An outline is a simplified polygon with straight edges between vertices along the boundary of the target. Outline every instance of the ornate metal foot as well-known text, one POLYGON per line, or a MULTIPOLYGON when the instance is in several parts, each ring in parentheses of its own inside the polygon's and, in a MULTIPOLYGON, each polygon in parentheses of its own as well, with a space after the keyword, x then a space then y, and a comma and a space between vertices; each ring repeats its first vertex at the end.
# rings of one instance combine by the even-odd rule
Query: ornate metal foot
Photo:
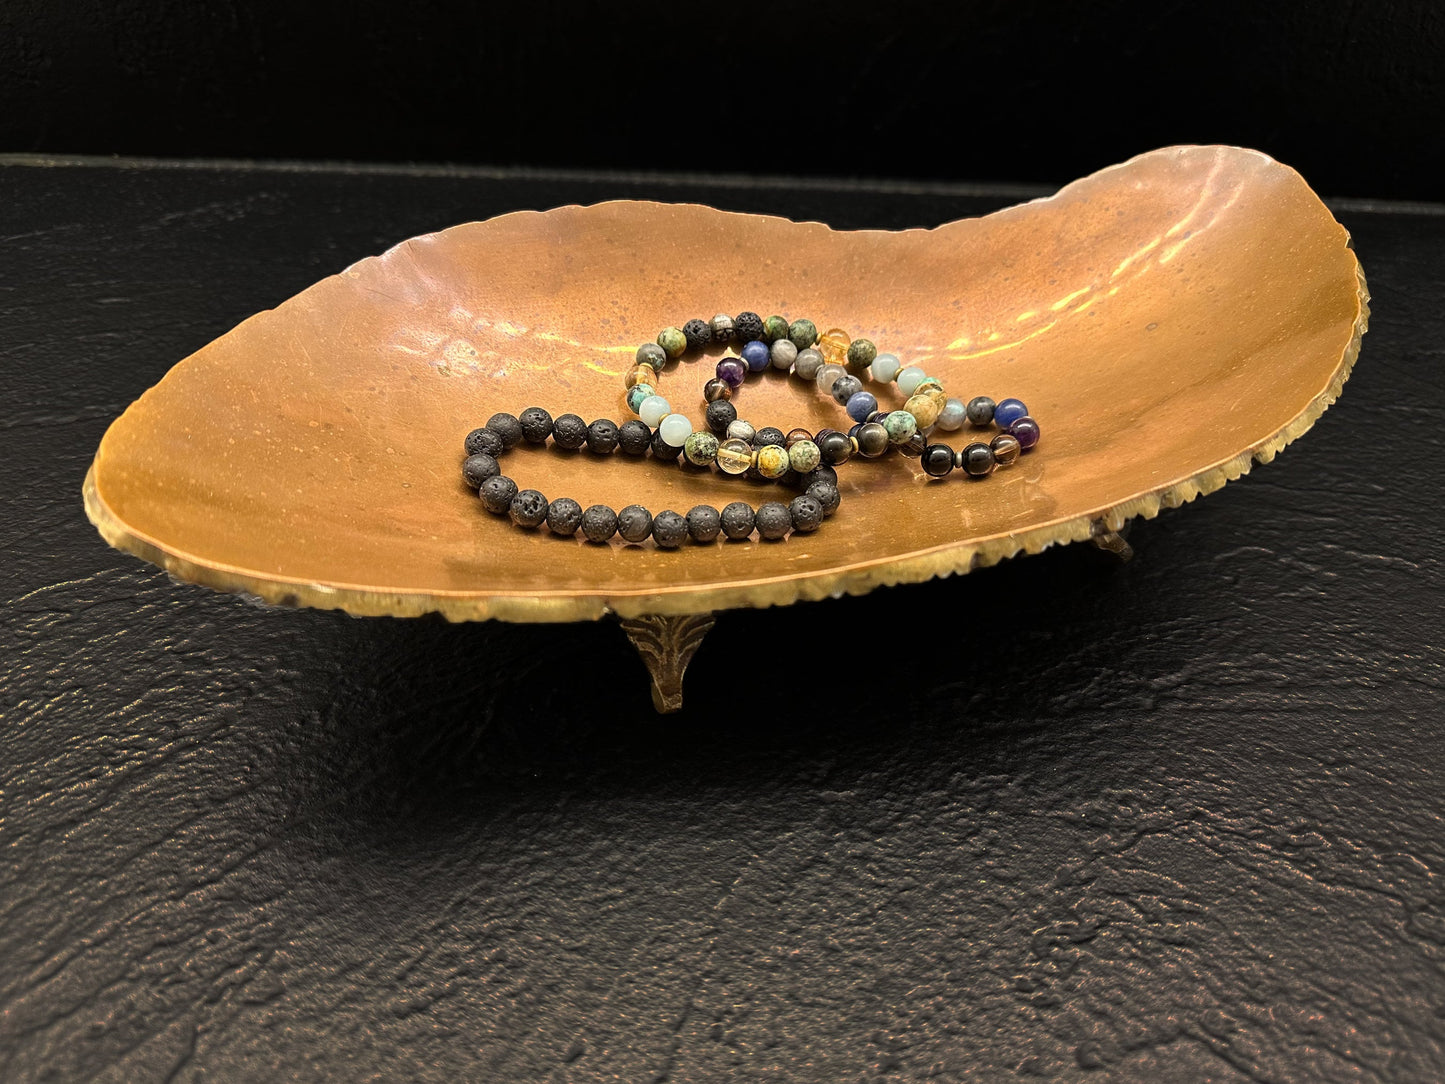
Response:
POLYGON ((707 632, 715 623, 714 614, 707 613, 681 616, 650 615, 629 619, 620 619, 620 623, 650 672, 653 704, 659 713, 677 712, 683 704, 682 684, 685 670, 707 632))
POLYGON ((1126 540, 1130 525, 1126 521, 1118 531, 1111 531, 1103 520, 1096 520, 1092 525, 1092 542, 1099 549, 1116 557, 1121 563, 1129 561, 1135 552, 1126 540))

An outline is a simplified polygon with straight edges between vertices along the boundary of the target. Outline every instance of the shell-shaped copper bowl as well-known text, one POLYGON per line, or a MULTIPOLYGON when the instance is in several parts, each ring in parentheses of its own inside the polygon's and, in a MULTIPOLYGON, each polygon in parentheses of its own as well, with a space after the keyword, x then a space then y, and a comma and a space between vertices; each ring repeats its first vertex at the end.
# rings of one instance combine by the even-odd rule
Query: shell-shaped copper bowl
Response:
MULTIPOLYGON (((1231 147, 1181 147, 1155 151, 1070 184, 1053 197, 925 230, 837 232, 824 225, 682 205, 628 201, 509 214, 405 241, 251 318, 178 364, 108 429, 85 482, 86 511, 107 541, 189 580, 278 602, 402 616, 438 611, 453 619, 557 620, 692 612, 785 603, 953 573, 1113 527, 1221 487, 1304 432, 1341 391, 1367 323, 1367 292, 1347 234, 1296 172, 1257 152, 1231 147), (623 381, 638 343, 687 318, 745 309, 811 318, 823 329, 837 325, 942 378, 950 394, 1022 397, 1044 427, 1039 449, 984 481, 929 480, 914 461, 895 455, 844 467, 842 508, 819 532, 782 541, 687 545, 673 551, 528 533, 486 514, 460 478, 463 436, 493 413, 537 406, 624 421, 623 381)), ((649 461, 522 447, 502 464, 521 485, 581 501, 678 509, 766 496, 748 483, 649 461)), ((811 386, 778 373, 746 383, 736 403, 756 425, 843 427, 844 414, 811 386)), ((708 361, 670 365, 659 391, 699 420, 708 361)))

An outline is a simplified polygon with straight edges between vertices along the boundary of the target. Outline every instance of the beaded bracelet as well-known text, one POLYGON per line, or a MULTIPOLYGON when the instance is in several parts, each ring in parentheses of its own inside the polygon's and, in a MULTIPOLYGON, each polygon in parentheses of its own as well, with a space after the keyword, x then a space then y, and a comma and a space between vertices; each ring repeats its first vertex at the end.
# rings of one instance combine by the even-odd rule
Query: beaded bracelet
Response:
POLYGON ((535 528, 545 524, 553 534, 571 538, 580 529, 589 542, 604 543, 618 533, 626 542, 641 543, 651 536, 659 548, 674 549, 687 537, 700 544, 712 543, 721 533, 731 540, 746 539, 756 530, 760 538, 774 541, 789 534, 813 532, 841 503, 835 470, 818 464, 810 472, 781 472, 778 477, 792 477, 803 491, 788 504, 773 500, 755 508, 743 500, 730 503, 720 511, 710 505, 697 505, 684 516, 669 509, 653 515, 643 505, 629 505, 618 512, 601 503, 585 509, 570 497, 550 501, 536 489, 521 490, 513 479, 501 473, 498 459, 522 441, 540 445, 550 439, 559 447, 571 451, 584 447, 603 456, 619 449, 628 455, 677 458, 678 450, 663 442, 644 423, 630 421, 621 426, 603 418, 586 425, 578 415, 566 414, 554 420, 546 410, 534 407, 523 411, 520 417, 500 412, 466 436, 463 476, 468 486, 477 490, 485 509, 508 516, 518 527, 535 528))
POLYGON ((759 469, 760 448, 748 446, 755 431, 727 403, 749 374, 774 367, 813 381, 844 407, 855 423, 846 434, 826 429, 815 435, 799 428, 789 433, 781 448, 767 454, 776 462, 782 454, 818 457, 823 464, 839 465, 856 453, 875 459, 895 446, 904 454, 920 459, 928 475, 942 478, 958 468, 971 478, 985 477, 997 467, 1010 465, 1039 442, 1040 428, 1020 400, 976 397, 968 402, 947 397, 941 381, 915 366, 904 367, 894 354, 879 354, 871 340, 852 338, 837 327, 820 336, 811 319, 789 321, 779 315, 763 319, 750 311, 733 318, 721 313, 710 321, 690 320, 681 329, 671 326, 636 351, 637 367, 626 376, 627 404, 647 424, 656 425, 665 442, 688 450, 688 459, 699 464, 714 456, 727 474, 759 469), (726 343, 736 338, 745 341, 738 356, 723 357, 704 389, 709 428, 725 439, 720 446, 706 431, 694 431, 690 421, 656 393, 655 381, 668 360, 699 352, 711 342, 726 343), (928 443, 925 438, 935 425, 948 432, 960 428, 966 420, 979 427, 996 424, 1002 431, 988 443, 974 442, 956 451, 945 443, 928 443), (859 374, 869 373, 879 383, 895 382, 908 399, 898 411, 879 411, 876 396, 864 390, 859 374))

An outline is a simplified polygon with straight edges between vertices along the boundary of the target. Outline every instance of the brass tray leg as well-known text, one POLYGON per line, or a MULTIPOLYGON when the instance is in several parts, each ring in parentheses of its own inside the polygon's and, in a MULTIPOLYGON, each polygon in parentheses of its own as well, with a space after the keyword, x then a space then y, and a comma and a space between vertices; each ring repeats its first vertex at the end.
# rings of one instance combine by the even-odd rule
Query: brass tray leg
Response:
POLYGON ((1122 563, 1130 560, 1135 552, 1125 539, 1129 531, 1130 523, 1126 522, 1116 531, 1110 530, 1104 520, 1094 520, 1091 526, 1093 543, 1098 549, 1114 556, 1122 563))
POLYGON ((651 677, 651 689, 654 706, 660 714, 679 711, 683 702, 682 686, 685 670, 709 629, 713 627, 715 619, 712 613, 682 616, 648 615, 636 618, 620 619, 620 624, 645 664, 651 677))

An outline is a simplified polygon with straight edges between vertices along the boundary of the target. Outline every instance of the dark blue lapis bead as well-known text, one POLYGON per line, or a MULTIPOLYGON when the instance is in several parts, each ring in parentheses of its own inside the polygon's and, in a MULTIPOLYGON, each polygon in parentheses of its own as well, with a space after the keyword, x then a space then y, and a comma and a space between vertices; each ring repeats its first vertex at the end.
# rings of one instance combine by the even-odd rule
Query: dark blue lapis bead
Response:
POLYGON ((770 346, 766 343, 756 339, 746 343, 739 352, 743 361, 752 372, 761 372, 770 366, 771 356, 770 346))
POLYGON ((1028 415, 1028 411, 1024 403, 1014 398, 1008 398, 997 403, 993 413, 993 421, 1000 429, 1007 430, 1016 421, 1028 415))

